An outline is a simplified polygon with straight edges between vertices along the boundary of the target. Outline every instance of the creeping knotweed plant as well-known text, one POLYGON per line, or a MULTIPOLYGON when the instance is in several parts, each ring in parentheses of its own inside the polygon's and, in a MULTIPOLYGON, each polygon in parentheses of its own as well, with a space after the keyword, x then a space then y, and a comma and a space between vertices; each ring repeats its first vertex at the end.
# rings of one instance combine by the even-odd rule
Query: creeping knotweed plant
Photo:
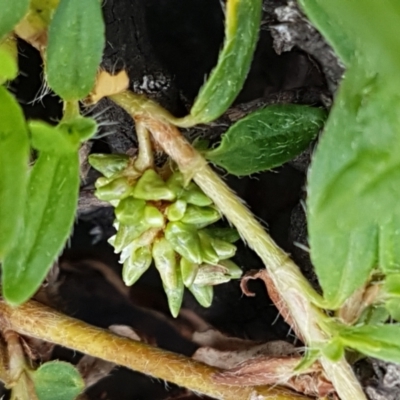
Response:
POLYGON ((96 196, 101 200, 110 202, 115 208, 115 226, 117 233, 109 239, 116 253, 120 253, 120 261, 123 265, 123 278, 126 285, 133 285, 149 267, 153 261, 161 277, 172 315, 177 317, 182 303, 185 285, 201 305, 207 307, 211 305, 213 294, 213 286, 241 276, 241 269, 229 259, 236 253, 236 248, 231 242, 237 239, 230 229, 226 230, 207 227, 222 218, 220 212, 215 208, 211 199, 193 182, 186 183, 181 172, 170 172, 163 177, 153 169, 148 169, 143 173, 136 170, 134 166, 134 160, 125 155, 111 155, 97 154, 90 157, 90 164, 104 175, 96 181, 96 196))

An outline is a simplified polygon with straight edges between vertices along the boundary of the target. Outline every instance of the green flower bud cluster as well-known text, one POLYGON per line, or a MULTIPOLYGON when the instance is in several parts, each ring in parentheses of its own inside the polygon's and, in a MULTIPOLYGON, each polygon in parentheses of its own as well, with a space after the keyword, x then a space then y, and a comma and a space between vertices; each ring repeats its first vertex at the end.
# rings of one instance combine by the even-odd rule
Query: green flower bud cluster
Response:
POLYGON ((135 283, 150 266, 153 261, 160 274, 171 312, 175 318, 178 314, 182 303, 184 288, 187 287, 202 306, 207 307, 211 305, 214 285, 221 284, 240 277, 242 273, 241 269, 229 259, 236 253, 236 247, 231 243, 239 239, 232 229, 220 229, 208 227, 221 218, 220 212, 214 207, 213 203, 194 182, 185 183, 183 175, 179 172, 175 172, 165 181, 154 169, 148 169, 143 173, 136 170, 134 166, 134 160, 124 155, 112 155, 96 154, 89 157, 90 164, 104 175, 96 181, 96 196, 101 200, 110 202, 115 208, 115 226, 117 233, 109 239, 116 253, 120 253, 120 261, 123 265, 122 273, 125 284, 129 286, 135 283))

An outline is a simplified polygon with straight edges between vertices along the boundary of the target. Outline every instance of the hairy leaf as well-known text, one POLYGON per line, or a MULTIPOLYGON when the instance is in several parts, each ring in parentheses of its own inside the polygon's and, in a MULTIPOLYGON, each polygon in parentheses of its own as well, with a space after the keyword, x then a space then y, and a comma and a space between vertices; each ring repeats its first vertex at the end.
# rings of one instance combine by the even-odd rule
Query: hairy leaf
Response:
POLYGON ((78 100, 84 98, 94 86, 97 69, 100 63, 105 42, 104 25, 101 8, 101 3, 97 0, 61 0, 59 5, 50 24, 47 51, 46 73, 49 86, 63 99, 69 101, 78 100))
POLYGON ((303 151, 323 126, 326 116, 325 110, 299 105, 273 105, 257 111, 242 119, 235 124, 225 133, 219 146, 205 153, 205 157, 213 163, 222 167, 232 174, 240 176, 247 175, 276 167, 290 160, 303 151))
POLYGON ((261 14, 262 0, 228 0, 226 4, 225 39, 224 46, 219 56, 217 65, 200 91, 188 118, 193 124, 210 122, 219 117, 230 106, 241 89, 248 73, 257 41, 261 14))
POLYGON ((316 151, 309 176, 308 199, 308 216, 311 257, 324 292, 324 296, 331 308, 338 308, 347 297, 366 282, 373 267, 378 265, 385 271, 400 268, 399 250, 400 242, 399 228, 400 224, 400 163, 398 155, 400 150, 400 116, 398 112, 400 97, 390 79, 366 73, 362 67, 354 66, 348 72, 337 98, 324 133, 316 151))
POLYGON ((31 0, 0 0, 0 41, 4 35, 10 32, 14 27, 24 16, 27 13, 30 1, 31 0))
POLYGON ((339 338, 344 345, 354 349, 366 355, 384 360, 390 362, 400 363, 400 324, 392 324, 388 325, 372 326, 368 325, 342 328, 339 332, 339 338))
POLYGON ((42 364, 36 371, 35 371, 30 374, 33 381, 38 400, 73 400, 84 390, 85 384, 77 369, 67 362, 53 361, 42 364))
POLYGON ((374 71, 384 71, 397 76, 400 63, 400 36, 397 31, 400 24, 400 3, 396 0, 365 0, 361 2, 344 0, 301 0, 302 6, 312 21, 327 38, 344 61, 348 62, 355 48, 357 60, 363 58, 363 65, 374 71))
POLYGON ((15 240, 22 221, 22 216, 25 203, 26 187, 28 175, 29 147, 28 133, 23 114, 21 109, 16 101, 13 97, 5 88, 0 86, 0 261, 15 240))
MULTIPOLYGON (((78 196, 79 184, 79 162, 77 148, 61 152, 49 151, 43 146, 32 169, 29 177, 27 198, 25 206, 23 227, 20 231, 14 247, 5 257, 3 265, 3 293, 5 298, 9 303, 18 305, 30 298, 39 287, 56 258, 62 250, 72 228, 78 196)), ((64 135, 56 126, 52 128, 43 124, 43 131, 39 130, 40 124, 36 124, 32 131, 33 143, 41 142, 34 138, 42 133, 47 140, 57 142, 57 135, 64 135), (49 129, 53 129, 53 138, 49 136, 49 129)))

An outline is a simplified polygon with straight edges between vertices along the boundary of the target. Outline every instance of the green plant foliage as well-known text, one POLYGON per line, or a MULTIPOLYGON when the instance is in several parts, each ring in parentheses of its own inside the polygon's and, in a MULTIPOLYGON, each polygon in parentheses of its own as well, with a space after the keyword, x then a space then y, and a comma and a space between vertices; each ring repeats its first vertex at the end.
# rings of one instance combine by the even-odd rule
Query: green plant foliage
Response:
POLYGON ((10 32, 14 27, 24 16, 27 13, 30 1, 31 0, 0 0, 0 41, 3 37, 3 36, 10 32))
POLYGON ((357 58, 367 69, 389 73, 394 76, 398 75, 398 70, 400 63, 400 37, 398 30, 400 23, 400 3, 395 0, 365 0, 361 2, 344 0, 302 0, 301 4, 312 21, 328 39, 345 62, 350 60, 355 48, 357 58))
POLYGON ((18 235, 18 231, 21 226, 23 210, 25 203, 25 195, 28 176, 29 144, 28 132, 22 110, 14 98, 5 88, 0 86, 0 199, 0 260, 4 257, 6 253, 12 245, 18 235))
POLYGON ((259 26, 261 17, 262 0, 228 0, 226 4, 225 39, 224 46, 219 56, 217 65, 200 91, 188 118, 194 125, 200 123, 206 123, 214 120, 224 113, 229 106, 230 106, 241 89, 248 73, 258 37, 259 26))
POLYGON ((70 101, 79 100, 87 96, 94 85, 97 69, 100 63, 105 42, 105 31, 101 7, 101 3, 97 0, 61 0, 55 12, 49 27, 48 38, 46 70, 46 77, 49 85, 63 100, 70 101))
POLYGON ((339 330, 339 338, 343 345, 347 346, 369 356, 381 359, 386 361, 398 363, 400 362, 400 337, 399 333, 400 325, 398 324, 372 326, 368 325, 351 327, 344 327, 339 330))
POLYGON ((66 143, 65 131, 57 127, 53 127, 41 122, 31 122, 32 145, 39 151, 39 155, 30 173, 25 208, 23 226, 13 248, 6 256, 2 267, 3 273, 3 295, 8 302, 17 305, 29 299, 39 287, 46 275, 52 264, 61 251, 70 233, 73 224, 79 191, 79 171, 78 146, 73 139, 69 146, 60 147, 66 143))
POLYGON ((67 362, 53 361, 42 364, 37 370, 30 373, 30 376, 33 381, 38 400, 73 400, 84 390, 85 386, 84 382, 77 369, 67 362))
POLYGON ((314 157, 309 176, 308 220, 311 257, 328 304, 333 308, 339 307, 347 297, 368 280, 372 268, 377 265, 385 271, 400 268, 399 250, 400 244, 399 224, 400 220, 400 172, 398 155, 400 150, 400 116, 398 112, 400 104, 400 98, 391 80, 379 76, 366 73, 364 69, 356 65, 349 70, 340 90, 323 135, 314 157))
POLYGON ((133 285, 150 266, 153 259, 162 280, 171 313, 175 317, 179 314, 185 286, 189 289, 200 304, 206 307, 211 305, 213 294, 212 286, 240 278, 242 270, 228 258, 235 256, 236 248, 232 243, 238 239, 238 234, 234 229, 214 228, 209 225, 220 219, 221 215, 212 202, 194 182, 184 183, 184 176, 179 172, 174 172, 166 181, 153 168, 140 173, 134 168, 134 159, 129 159, 123 155, 96 155, 89 156, 89 161, 93 167, 104 173, 106 177, 99 178, 96 183, 96 197, 109 202, 115 207, 116 221, 113 223, 118 232, 109 239, 116 253, 121 253, 120 261, 123 265, 122 276, 126 285, 133 285))
POLYGON ((308 17, 323 35, 324 37, 330 44, 333 47, 340 58, 348 66, 356 54, 356 44, 348 37, 341 24, 341 18, 336 18, 327 11, 326 6, 327 0, 299 0, 300 5, 308 17))
POLYGON ((322 109, 299 105, 273 105, 257 111, 238 121, 225 133, 219 146, 206 152, 205 157, 213 163, 222 167, 232 174, 239 176, 247 175, 276 167, 290 160, 303 151, 316 136, 322 127, 326 117, 326 112, 322 109))
POLYGON ((329 359, 333 361, 338 361, 343 357, 344 353, 344 348, 343 344, 339 338, 335 337, 336 338, 331 339, 331 341, 321 348, 321 351, 324 356, 329 359))
POLYGON ((18 54, 16 42, 15 38, 9 37, 11 38, 6 38, 2 43, 0 40, 0 84, 13 79, 17 76, 18 72, 18 54))

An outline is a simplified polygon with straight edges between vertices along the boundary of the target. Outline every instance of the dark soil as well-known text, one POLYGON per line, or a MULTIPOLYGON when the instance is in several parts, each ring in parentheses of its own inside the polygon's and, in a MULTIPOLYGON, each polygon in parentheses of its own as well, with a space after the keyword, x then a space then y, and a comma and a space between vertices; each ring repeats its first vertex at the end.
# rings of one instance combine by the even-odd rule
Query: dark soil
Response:
MULTIPOLYGON (((132 90, 141 91, 160 102, 177 115, 183 115, 194 99, 206 76, 215 64, 223 38, 223 14, 220 0, 106 0, 105 5, 108 45, 102 65, 111 70, 128 68, 132 90), (151 77, 154 85, 148 88, 143 85, 144 76, 151 77)), ((158 275, 153 267, 132 287, 127 298, 95 266, 98 261, 106 268, 120 275, 121 268, 107 240, 112 234, 112 210, 106 207, 79 214, 71 240, 60 261, 60 273, 53 294, 53 306, 68 314, 94 325, 106 328, 113 324, 128 325, 162 348, 191 356, 198 346, 181 335, 179 328, 158 317, 154 310, 170 319, 166 301, 158 275)), ((271 32, 274 33, 276 49, 278 41, 272 27, 282 23, 273 11, 278 7, 287 3, 282 0, 271 0, 264 3, 265 13, 263 27, 251 71, 235 105, 261 98, 275 99, 280 93, 287 93, 293 101, 321 106, 329 104, 337 78, 338 67, 336 58, 324 59, 319 46, 317 55, 304 44, 304 34, 291 49, 277 54, 271 32), (334 72, 326 75, 329 65, 334 72)), ((304 188, 310 151, 299 159, 276 170, 241 179, 230 176, 226 177, 228 183, 247 203, 251 209, 265 225, 273 238, 283 249, 290 253, 309 279, 317 285, 307 253, 295 245, 295 241, 306 244, 306 223, 301 203, 305 198, 304 188)), ((222 332, 233 336, 260 341, 281 340, 296 342, 267 295, 263 283, 254 280, 249 284, 257 297, 243 297, 237 281, 216 287, 214 300, 210 309, 202 309, 187 292, 182 307, 191 311, 222 332)), ((88 390, 88 398, 110 400, 161 400, 177 396, 182 390, 138 373, 117 367, 110 375, 88 390)), ((51 122, 59 118, 61 109, 58 99, 50 94, 32 103, 41 89, 41 64, 38 54, 26 44, 20 42, 20 60, 22 73, 14 83, 13 87, 29 118, 40 118, 51 122)), ((93 152, 124 152, 135 146, 134 130, 130 119, 119 110, 105 100, 94 111, 103 111, 102 118, 118 125, 102 128, 109 135, 94 141, 93 152)), ((236 262, 245 270, 264 268, 257 256, 243 244, 239 244, 236 262)), ((54 350, 54 357, 77 362, 81 355, 60 348, 54 350)), ((91 187, 94 177, 90 173, 85 185, 91 187)), ((300 23, 291 27, 301 33, 304 26, 300 23)), ((204 133, 215 139, 215 130, 204 133)), ((372 382, 371 374, 365 378, 365 382, 372 382)), ((191 137, 197 133, 187 132, 191 137)))

